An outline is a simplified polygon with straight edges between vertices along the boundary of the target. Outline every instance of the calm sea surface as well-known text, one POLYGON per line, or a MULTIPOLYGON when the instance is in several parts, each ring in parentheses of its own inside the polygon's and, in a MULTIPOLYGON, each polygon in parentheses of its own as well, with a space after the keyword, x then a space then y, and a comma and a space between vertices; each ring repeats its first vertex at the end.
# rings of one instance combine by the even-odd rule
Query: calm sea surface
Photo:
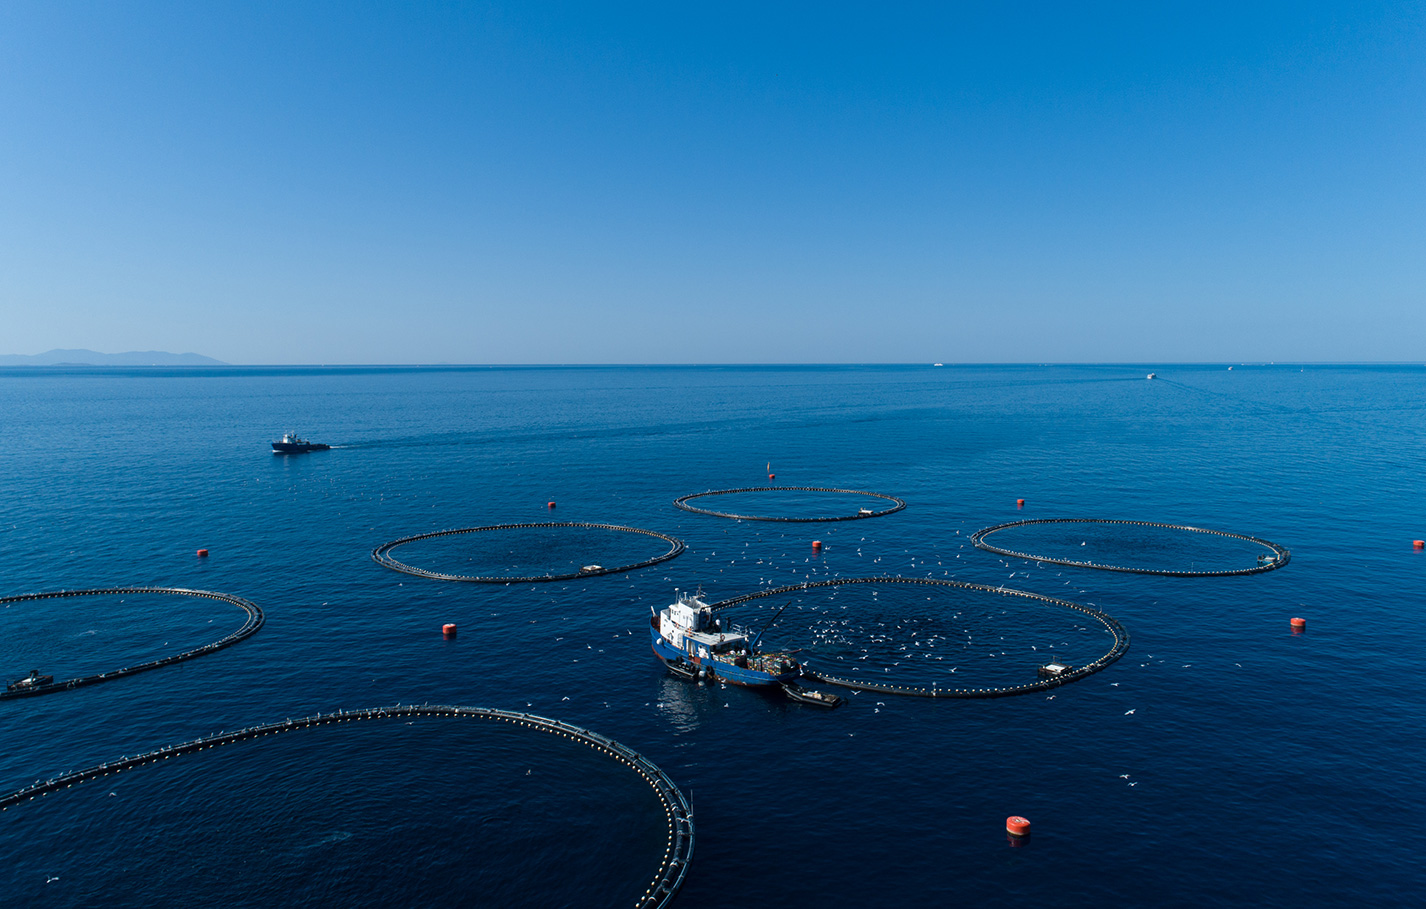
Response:
MULTIPOLYGON (((255 636, 212 656, 83 689, 0 703, 0 790, 224 730, 339 709, 429 703, 523 710, 591 728, 647 755, 692 798, 698 841, 680 904, 705 907, 995 904, 1331 905, 1416 903, 1426 883, 1423 651, 1426 514, 1426 367, 1159 367, 1057 367, 0 370, 0 595, 133 584, 220 590, 260 604, 268 622, 255 636), (648 649, 647 615, 683 588, 717 599, 808 580, 878 575, 927 576, 1022 589, 1098 606, 1131 633, 1130 653, 1105 671, 1051 693, 988 701, 929 701, 861 692, 830 713, 745 689, 694 686, 667 677, 648 649), (628 525, 676 536, 689 547, 679 558, 628 574, 546 584, 456 584, 403 575, 373 563, 370 549, 398 537, 449 528, 553 520, 628 525), (1115 574, 1000 558, 968 546, 975 529, 1021 518, 1086 517, 1186 524, 1264 537, 1293 551, 1285 569, 1248 577, 1191 579, 1115 574), (745 522, 678 511, 671 501, 689 493, 769 484, 870 490, 906 499, 904 512, 825 525, 745 522), (274 457, 267 444, 288 428, 336 446, 328 452, 274 457), (1008 814, 1031 818, 1033 839, 1013 849, 1003 831, 1008 814)), ((94 781, 0 813, 0 905, 631 905, 657 865, 663 817, 635 775, 559 738, 428 719, 329 727, 243 743, 94 781)), ((763 639, 825 668, 907 684, 992 685, 1026 682, 1049 656, 1087 663, 1111 645, 1094 623, 1016 597, 887 584, 756 600, 734 617, 755 627, 792 602, 763 639)), ((8 682, 36 668, 63 677, 113 669, 213 641, 243 622, 224 602, 142 595, 41 601, 0 608, 0 672, 8 682)), ((655 537, 582 530, 474 534, 405 545, 395 555, 423 568, 462 574, 533 574, 654 557, 669 547, 655 537)), ((1191 535, 1042 526, 998 534, 997 546, 1138 566, 1236 568, 1253 564, 1255 546, 1191 535)), ((859 497, 754 493, 697 500, 699 506, 742 513, 822 515, 885 504, 859 497)))

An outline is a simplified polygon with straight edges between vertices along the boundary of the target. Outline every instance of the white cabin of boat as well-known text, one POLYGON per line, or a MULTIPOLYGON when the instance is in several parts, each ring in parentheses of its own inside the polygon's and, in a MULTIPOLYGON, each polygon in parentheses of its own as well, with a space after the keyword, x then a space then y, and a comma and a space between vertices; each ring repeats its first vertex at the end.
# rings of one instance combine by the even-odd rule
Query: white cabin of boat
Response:
POLYGON ((696 596, 679 593, 675 602, 659 613, 659 633, 673 647, 695 657, 708 658, 715 654, 723 655, 749 651, 749 637, 743 632, 726 630, 720 620, 714 618, 711 607, 696 596))

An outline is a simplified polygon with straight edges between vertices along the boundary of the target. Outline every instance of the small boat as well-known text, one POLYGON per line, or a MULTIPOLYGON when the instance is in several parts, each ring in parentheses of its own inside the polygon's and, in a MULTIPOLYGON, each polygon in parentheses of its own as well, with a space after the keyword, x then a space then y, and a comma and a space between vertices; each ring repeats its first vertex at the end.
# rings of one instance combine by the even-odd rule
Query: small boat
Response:
POLYGON ((284 434, 281 440, 272 442, 272 449, 274 453, 300 453, 312 451, 327 450, 332 446, 326 444, 307 441, 300 438, 294 433, 289 432, 284 434))
POLYGON ((601 565, 595 564, 580 566, 579 573, 583 575, 589 575, 602 573, 604 570, 601 565))
POLYGON ((1067 664, 1056 662, 1051 662, 1041 666, 1037 669, 1037 677, 1044 679, 1053 679, 1062 677, 1071 671, 1073 667, 1067 664))
POLYGON ((21 691, 42 688, 53 684, 55 678, 51 675, 40 675, 39 670, 33 670, 29 676, 7 684, 7 691, 21 691))
POLYGON ((797 702, 832 709, 840 706, 845 702, 845 698, 826 692, 814 689, 802 687, 794 683, 785 683, 781 686, 789 698, 797 702))
POLYGON ((687 678, 715 679, 749 687, 773 686, 793 681, 801 675, 802 667, 788 652, 761 652, 756 646, 762 634, 753 635, 746 629, 735 627, 714 616, 712 608, 696 595, 676 593, 676 601, 662 610, 654 610, 650 621, 653 653, 674 674, 687 678))
POLYGON ((697 681, 701 678, 699 669, 686 662, 681 659, 676 659, 671 661, 666 661, 665 665, 671 674, 683 679, 693 681, 697 681))
POLYGON ((1147 375, 1147 379, 1152 380, 1157 378, 1156 373, 1150 373, 1147 375))

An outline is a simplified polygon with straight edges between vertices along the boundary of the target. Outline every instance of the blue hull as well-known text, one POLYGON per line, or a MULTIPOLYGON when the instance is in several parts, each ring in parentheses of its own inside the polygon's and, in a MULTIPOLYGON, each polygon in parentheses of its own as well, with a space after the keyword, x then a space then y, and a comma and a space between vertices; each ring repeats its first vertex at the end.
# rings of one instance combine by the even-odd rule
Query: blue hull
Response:
POLYGON ((711 658, 702 659, 685 653, 673 647, 664 639, 656 628, 651 628, 652 648, 655 655, 664 663, 682 662, 687 665, 708 671, 714 678, 734 684, 752 687, 764 687, 778 685, 796 680, 801 674, 800 667, 779 675, 711 658))

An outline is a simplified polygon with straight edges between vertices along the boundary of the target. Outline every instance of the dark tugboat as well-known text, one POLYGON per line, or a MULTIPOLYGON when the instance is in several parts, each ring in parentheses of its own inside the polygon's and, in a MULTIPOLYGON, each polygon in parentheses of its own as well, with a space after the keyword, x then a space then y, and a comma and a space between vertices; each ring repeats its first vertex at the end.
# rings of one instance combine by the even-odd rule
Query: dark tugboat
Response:
POLYGON ((40 675, 39 670, 33 670, 29 676, 8 684, 7 691, 23 691, 45 687, 53 684, 55 678, 51 675, 40 675))
POLYGON ((322 443, 316 443, 301 439, 295 433, 289 432, 284 434, 281 440, 272 442, 272 449, 274 453, 298 453, 330 449, 330 445, 322 443))

